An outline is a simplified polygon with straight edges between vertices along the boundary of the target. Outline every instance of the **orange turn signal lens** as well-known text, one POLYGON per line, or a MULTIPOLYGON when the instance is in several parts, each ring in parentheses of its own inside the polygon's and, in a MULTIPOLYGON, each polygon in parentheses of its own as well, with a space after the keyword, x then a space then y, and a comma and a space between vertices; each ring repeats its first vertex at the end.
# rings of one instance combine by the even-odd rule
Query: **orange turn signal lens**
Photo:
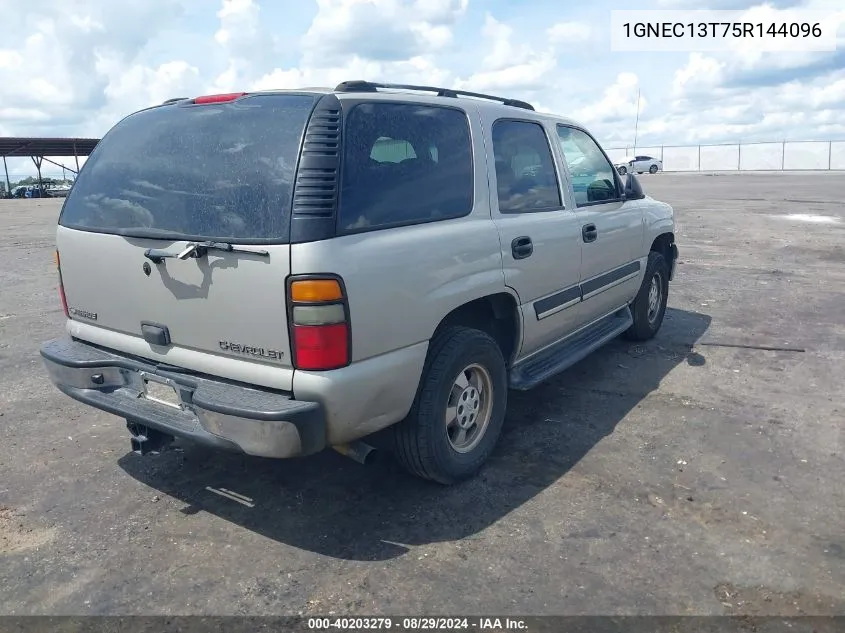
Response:
POLYGON ((344 298, 340 285, 337 280, 331 279, 312 279, 310 280, 303 280, 293 281, 290 286, 290 292, 291 300, 295 302, 316 302, 335 301, 344 298))
POLYGON ((58 250, 55 250, 54 253, 54 261, 57 268, 60 266, 60 261, 59 254, 58 250))

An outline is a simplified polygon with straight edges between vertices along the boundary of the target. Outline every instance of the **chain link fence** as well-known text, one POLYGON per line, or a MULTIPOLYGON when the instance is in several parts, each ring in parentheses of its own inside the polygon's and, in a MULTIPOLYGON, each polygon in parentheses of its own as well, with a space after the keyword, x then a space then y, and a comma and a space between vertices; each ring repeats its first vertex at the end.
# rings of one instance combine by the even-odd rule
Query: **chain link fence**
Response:
POLYGON ((708 145, 704 144, 680 146, 672 145, 625 147, 614 147, 607 150, 609 157, 616 163, 624 162, 626 157, 648 156, 662 160, 664 171, 683 172, 720 171, 845 170, 845 141, 783 141, 708 145))

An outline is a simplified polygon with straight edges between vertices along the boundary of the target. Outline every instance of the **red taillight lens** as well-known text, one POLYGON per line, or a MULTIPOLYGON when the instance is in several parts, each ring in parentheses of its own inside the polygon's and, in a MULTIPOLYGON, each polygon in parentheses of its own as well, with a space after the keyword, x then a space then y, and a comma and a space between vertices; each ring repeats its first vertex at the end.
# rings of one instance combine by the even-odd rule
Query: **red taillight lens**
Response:
POLYGON ((288 285, 287 299, 290 309, 291 350, 294 367, 301 370, 325 371, 347 366, 351 360, 350 347, 350 335, 345 291, 340 280, 330 276, 319 278, 309 276, 304 279, 292 279, 288 285))
POLYGON ((221 103, 231 101, 247 94, 243 92, 238 93, 228 93, 224 94, 208 95, 197 97, 193 100, 193 104, 204 104, 221 103))
POLYGON ((294 358, 296 368, 306 370, 329 370, 345 366, 348 362, 348 329, 346 323, 329 325, 313 326, 293 325, 293 334, 294 358))
POLYGON ((59 252, 55 250, 55 257, 54 257, 57 269, 58 279, 58 288, 60 296, 61 305, 64 313, 67 318, 69 318, 69 312, 65 292, 64 290, 61 272, 59 252))

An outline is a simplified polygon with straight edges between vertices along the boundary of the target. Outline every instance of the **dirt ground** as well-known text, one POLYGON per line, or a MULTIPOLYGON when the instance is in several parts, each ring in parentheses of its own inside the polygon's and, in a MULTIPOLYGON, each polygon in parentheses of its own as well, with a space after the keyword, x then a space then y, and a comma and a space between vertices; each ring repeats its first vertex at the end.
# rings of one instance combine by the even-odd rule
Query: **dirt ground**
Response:
POLYGON ((330 451, 308 459, 281 462, 216 453, 192 446, 143 459, 131 453, 123 420, 76 404, 49 384, 37 352, 41 342, 61 334, 62 321, 51 254, 59 200, 0 201, 0 580, 0 614, 618 614, 845 614, 845 459, 842 434, 845 402, 845 174, 642 175, 646 192, 676 206, 681 260, 662 331, 647 345, 617 341, 532 392, 510 394, 505 431, 492 461, 475 480, 450 489, 412 479, 387 458, 367 468, 330 451))

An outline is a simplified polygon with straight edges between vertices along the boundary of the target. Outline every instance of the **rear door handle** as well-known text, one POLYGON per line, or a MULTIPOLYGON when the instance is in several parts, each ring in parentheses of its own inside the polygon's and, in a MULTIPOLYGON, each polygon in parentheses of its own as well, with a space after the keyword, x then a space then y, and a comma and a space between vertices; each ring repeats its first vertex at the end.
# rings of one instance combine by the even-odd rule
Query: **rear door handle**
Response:
POLYGON ((531 256, 533 252, 533 244, 531 238, 527 236, 522 236, 513 239, 511 244, 512 250, 512 255, 514 259, 523 259, 531 256))
POLYGON ((582 235, 583 241, 588 243, 596 241, 598 236, 598 232, 595 224, 587 224, 582 227, 582 235))

